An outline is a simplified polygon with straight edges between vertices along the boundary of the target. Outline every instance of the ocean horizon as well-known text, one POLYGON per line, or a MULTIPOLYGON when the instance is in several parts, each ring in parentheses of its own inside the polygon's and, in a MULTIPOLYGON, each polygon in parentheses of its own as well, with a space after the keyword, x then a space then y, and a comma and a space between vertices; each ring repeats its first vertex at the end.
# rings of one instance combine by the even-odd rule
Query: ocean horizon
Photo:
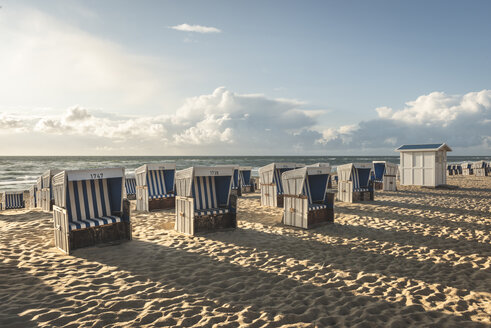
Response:
MULTIPOLYGON (((147 163, 165 162, 174 161, 178 170, 192 166, 209 165, 228 165, 233 164, 252 167, 253 175, 257 175, 258 168, 273 162, 293 162, 305 164, 311 164, 319 162, 328 162, 334 169, 339 165, 354 162, 369 162, 379 160, 387 161, 399 164, 399 156, 310 156, 305 156, 0 156, 0 191, 26 190, 35 183, 37 178, 46 170, 53 169, 69 170, 108 167, 124 167, 127 175, 133 173, 136 168, 147 163)), ((447 163, 458 163, 468 161, 491 160, 491 156, 448 156, 447 163)))

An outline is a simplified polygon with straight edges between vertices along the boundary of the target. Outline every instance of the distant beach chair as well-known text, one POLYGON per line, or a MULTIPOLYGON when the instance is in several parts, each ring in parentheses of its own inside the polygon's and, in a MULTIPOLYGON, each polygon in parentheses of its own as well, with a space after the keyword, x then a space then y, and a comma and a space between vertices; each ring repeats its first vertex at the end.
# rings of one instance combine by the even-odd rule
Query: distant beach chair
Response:
POLYGON ((321 224, 334 221, 334 193, 327 193, 328 183, 330 172, 330 167, 319 167, 309 166, 307 167, 287 171, 282 174, 282 181, 284 189, 284 208, 283 223, 287 225, 308 229, 321 224))
POLYGON ((471 163, 473 164, 471 166, 471 167, 475 176, 487 176, 488 174, 487 165, 486 161, 482 160, 471 163))
POLYGON ((152 163, 143 165, 135 170, 136 182, 136 210, 141 211, 150 211, 158 209, 170 209, 175 207, 175 193, 174 189, 175 183, 175 179, 176 163, 152 163))
POLYGON ((397 164, 385 161, 372 161, 372 172, 373 188, 376 190, 393 191, 397 191, 396 182, 396 178, 398 170, 397 164))
POLYGON ((134 175, 127 175, 125 178, 125 198, 129 199, 130 200, 135 200, 136 198, 136 179, 134 175))
POLYGON ((53 211, 55 246, 69 255, 72 250, 83 247, 92 246, 101 243, 123 240, 131 240, 130 204, 128 200, 123 200, 124 184, 124 168, 106 168, 100 169, 63 171, 53 176, 53 191, 55 199, 53 211))
POLYGON ((57 174, 61 172, 61 170, 55 169, 45 171, 41 177, 42 181, 41 190, 41 207, 43 211, 48 212, 52 211, 52 209, 54 202, 54 196, 52 190, 52 177, 57 174))
POLYGON ((6 191, 1 193, 1 207, 0 209, 4 210, 11 209, 16 209, 25 208, 24 193, 24 191, 6 191))
POLYGON ((231 193, 233 172, 233 167, 227 166, 217 166, 215 167, 192 167, 182 170, 176 172, 176 213, 175 230, 186 234, 193 235, 198 233, 228 229, 235 229, 237 226, 236 214, 237 204, 237 195, 231 193))
POLYGON ((254 186, 254 181, 251 175, 252 173, 252 167, 248 166, 241 166, 239 167, 239 171, 240 185, 241 193, 251 193, 255 191, 254 186))
POLYGON ((283 207, 283 197, 284 191, 281 176, 284 172, 305 166, 303 164, 289 163, 272 163, 259 168, 259 172, 261 195, 261 206, 278 207, 283 207))
POLYGON ((338 166, 337 170, 339 178, 337 198, 341 201, 346 202, 353 202, 374 200, 374 196, 373 185, 370 178, 372 167, 372 163, 351 163, 338 166))
POLYGON ((36 208, 37 206, 37 185, 32 185, 29 189, 29 208, 32 209, 36 208))
POLYGON ((233 174, 231 190, 232 194, 234 194, 238 196, 241 196, 241 187, 240 182, 241 184, 239 167, 240 169, 239 165, 218 165, 216 166, 223 167, 229 167, 233 169, 233 174))
POLYGON ((462 168, 462 175, 468 176, 469 175, 473 175, 472 163, 468 162, 466 162, 461 164, 462 168))

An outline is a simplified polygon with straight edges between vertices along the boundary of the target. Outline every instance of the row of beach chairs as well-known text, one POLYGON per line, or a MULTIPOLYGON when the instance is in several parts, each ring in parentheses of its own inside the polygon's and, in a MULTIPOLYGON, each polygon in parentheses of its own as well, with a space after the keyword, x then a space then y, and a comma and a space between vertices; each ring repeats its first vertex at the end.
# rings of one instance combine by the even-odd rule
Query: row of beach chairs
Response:
MULTIPOLYGON (((106 168, 102 169, 60 171, 51 170, 42 176, 40 197, 39 187, 33 188, 35 195, 50 204, 53 210, 55 245, 68 254, 74 249, 106 242, 124 240, 131 240, 130 202, 127 198, 126 180, 123 168, 106 168), (49 176, 53 177, 47 182, 49 176)), ((154 201, 170 204, 167 200, 174 198, 176 220, 175 229, 180 232, 192 235, 203 232, 237 228, 237 210, 238 186, 251 187, 250 173, 235 166, 193 167, 175 172, 175 163, 145 164, 135 171, 137 209, 140 200, 142 210, 151 210, 159 207, 154 201)), ((260 169, 261 204, 270 204, 263 201, 263 196, 276 196, 276 207, 281 199, 284 209, 283 223, 307 229, 328 222, 332 222, 334 217, 334 193, 329 193, 328 188, 331 177, 329 164, 323 163, 306 166, 299 164, 273 163, 260 169)), ((362 192, 372 194, 368 199, 373 199, 373 181, 375 174, 372 164, 347 164, 338 168, 339 185, 346 184, 353 194, 362 192)))
POLYGON ((447 175, 451 176, 456 175, 464 175, 469 176, 467 175, 484 176, 491 176, 491 162, 487 162, 483 160, 474 162, 466 162, 459 164, 451 164, 447 165, 447 175))

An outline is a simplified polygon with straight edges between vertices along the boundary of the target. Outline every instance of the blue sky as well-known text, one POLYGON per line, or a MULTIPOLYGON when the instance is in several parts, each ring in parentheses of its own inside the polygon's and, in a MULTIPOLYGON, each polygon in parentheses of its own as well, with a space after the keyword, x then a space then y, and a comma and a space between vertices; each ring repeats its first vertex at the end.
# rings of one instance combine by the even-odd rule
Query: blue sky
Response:
MULTIPOLYGON (((488 18, 491 7, 490 1, 148 1, 16 1, 2 0, 0 12, 0 39, 8 51, 0 58, 8 71, 0 81, 0 123, 13 139, 25 141, 34 135, 39 140, 52 140, 54 135, 63 135, 67 143, 88 146, 76 148, 82 154, 153 154, 236 153, 236 148, 247 154, 355 154, 359 153, 390 154, 399 143, 445 141, 455 145, 456 154, 489 154, 491 147, 491 111, 489 90, 491 83, 491 23, 488 18), (187 32, 171 28, 182 24, 197 25, 221 30, 213 33, 187 32), (153 142, 161 146, 144 146, 114 135, 125 127, 145 144, 153 142), (107 131, 93 131, 89 126, 98 120, 107 131), (455 138, 457 129, 469 130, 465 136, 455 138), (258 140, 247 140, 249 129, 258 140), (280 123, 271 122, 277 114, 280 123), (407 117, 417 117, 414 123, 407 117)), ((49 151, 33 145, 22 149, 26 154, 49 151)), ((15 140, 5 155, 20 154, 15 140)))

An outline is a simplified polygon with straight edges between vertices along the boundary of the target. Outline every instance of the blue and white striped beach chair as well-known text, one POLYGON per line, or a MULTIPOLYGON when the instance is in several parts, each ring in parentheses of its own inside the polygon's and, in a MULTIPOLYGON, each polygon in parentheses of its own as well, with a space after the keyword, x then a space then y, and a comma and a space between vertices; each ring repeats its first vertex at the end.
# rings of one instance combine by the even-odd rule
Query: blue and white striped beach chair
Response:
POLYGON ((371 180, 372 180, 374 190, 395 191, 397 190, 396 183, 396 178, 398 170, 397 164, 385 161, 373 161, 372 164, 371 180))
POLYGON ((229 166, 218 166, 216 167, 193 167, 176 172, 176 215, 175 230, 181 232, 192 235, 202 232, 233 228, 237 227, 236 215, 237 201, 237 196, 231 193, 233 173, 233 168, 229 166))
POLYGON ((283 197, 284 191, 281 178, 281 174, 287 171, 305 166, 303 164, 289 163, 272 163, 270 164, 259 168, 259 172, 261 195, 261 206, 279 207, 283 207, 283 197))
POLYGON ((310 166, 303 168, 287 171, 282 174, 282 181, 284 189, 284 209, 283 222, 284 224, 308 229, 320 224, 334 221, 334 193, 327 193, 330 171, 330 167, 310 166))
POLYGON ((124 168, 107 168, 100 169, 63 171, 53 177, 53 189, 55 200, 53 212, 55 239, 55 246, 67 253, 77 248, 118 240, 131 240, 131 230, 129 200, 123 200, 124 186, 124 168))
POLYGON ((132 200, 136 199, 136 180, 135 176, 128 176, 128 174, 125 178, 125 198, 132 200))
POLYGON ((347 202, 365 201, 374 199, 373 185, 370 179, 372 168, 372 163, 351 163, 338 166, 337 169, 339 179, 338 186, 338 192, 337 196, 340 201, 347 202))
POLYGON ((0 209, 4 210, 11 209, 16 209, 25 208, 24 193, 24 191, 4 191, 6 192, 2 192, 1 204, 1 208, 0 209))
POLYGON ((242 194, 243 193, 249 193, 254 192, 254 184, 252 180, 252 167, 246 166, 240 166, 239 169, 240 186, 242 194))
POLYGON ((175 177, 176 163, 152 163, 143 165, 135 170, 136 182, 136 209, 140 211, 150 211, 158 209, 167 209, 175 207, 175 177))

